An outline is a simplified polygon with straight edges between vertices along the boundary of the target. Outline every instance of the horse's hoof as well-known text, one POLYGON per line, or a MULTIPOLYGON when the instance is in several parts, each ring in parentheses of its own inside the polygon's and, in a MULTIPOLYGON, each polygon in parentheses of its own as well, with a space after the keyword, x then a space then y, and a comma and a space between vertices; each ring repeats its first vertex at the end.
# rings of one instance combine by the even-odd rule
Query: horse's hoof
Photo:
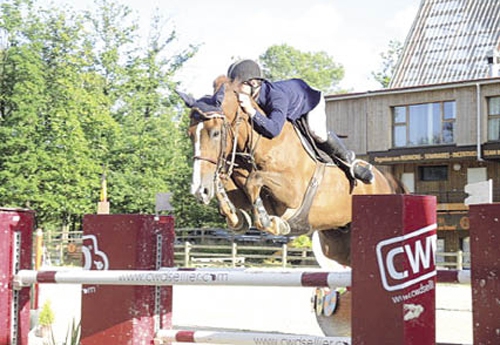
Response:
POLYGON ((275 231, 272 232, 273 234, 278 235, 288 235, 291 231, 291 229, 288 223, 284 220, 279 217, 275 216, 270 216, 271 224, 271 229, 272 227, 275 231))
POLYGON ((234 227, 232 226, 228 223, 228 229, 233 232, 235 233, 242 234, 246 232, 251 228, 252 222, 251 218, 247 212, 243 210, 237 208, 236 212, 238 220, 238 222, 234 227))

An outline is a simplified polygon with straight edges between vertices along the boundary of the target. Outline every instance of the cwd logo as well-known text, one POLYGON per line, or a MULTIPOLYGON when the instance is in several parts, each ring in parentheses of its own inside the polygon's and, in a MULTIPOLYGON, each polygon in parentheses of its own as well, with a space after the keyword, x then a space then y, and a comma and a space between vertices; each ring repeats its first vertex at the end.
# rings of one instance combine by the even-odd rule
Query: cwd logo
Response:
POLYGON ((400 290, 436 275, 435 266, 435 256, 437 235, 434 233, 438 225, 432 224, 409 234, 381 241, 376 245, 376 253, 382 284, 387 291, 393 291, 400 290))

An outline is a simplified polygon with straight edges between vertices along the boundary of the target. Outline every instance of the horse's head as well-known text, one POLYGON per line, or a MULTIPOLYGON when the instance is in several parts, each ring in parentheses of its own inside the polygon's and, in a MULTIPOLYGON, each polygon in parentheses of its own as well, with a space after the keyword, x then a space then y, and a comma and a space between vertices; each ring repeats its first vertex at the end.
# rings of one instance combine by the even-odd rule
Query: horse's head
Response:
POLYGON ((231 142, 233 139, 231 131, 231 125, 234 121, 239 107, 236 96, 230 83, 225 79, 217 78, 215 85, 216 92, 211 96, 205 96, 196 100, 192 96, 179 92, 177 92, 183 100, 186 105, 191 108, 190 119, 190 123, 188 132, 194 148, 194 161, 191 192, 198 200, 206 204, 214 197, 217 174, 223 169, 225 169, 226 161, 226 157, 229 153, 231 149, 231 142))

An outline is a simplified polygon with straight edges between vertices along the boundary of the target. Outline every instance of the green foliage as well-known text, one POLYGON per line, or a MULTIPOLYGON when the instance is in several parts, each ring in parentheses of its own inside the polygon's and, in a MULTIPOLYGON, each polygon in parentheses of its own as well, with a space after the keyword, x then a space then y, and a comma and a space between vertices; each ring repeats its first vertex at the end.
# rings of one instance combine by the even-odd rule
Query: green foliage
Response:
POLYGON ((312 248, 312 242, 310 237, 306 235, 302 235, 295 238, 291 241, 289 245, 294 248, 312 248))
POLYGON ((388 47, 387 51, 381 53, 380 55, 382 59, 380 70, 372 73, 372 75, 376 81, 380 83, 383 88, 387 88, 390 83, 397 64, 402 52, 403 46, 401 42, 395 40, 391 40, 388 47))
POLYGON ((51 303, 50 300, 46 300, 42 307, 42 308, 39 315, 39 324, 42 326, 51 326, 54 322, 55 316, 54 318, 54 313, 51 307, 51 303))
POLYGON ((212 208, 201 208, 189 194, 191 149, 185 131, 185 114, 178 109, 179 100, 173 91, 177 85, 172 77, 198 50, 198 46, 190 46, 180 53, 172 55, 170 46, 176 39, 175 31, 166 29, 167 22, 159 15, 153 15, 148 42, 141 45, 135 18, 129 8, 111 0, 97 0, 95 9, 79 14, 69 7, 49 7, 31 0, 6 0, 0 4, 0 28, 5 33, 6 41, 0 49, 0 176, 0 206, 29 207, 36 211, 39 225, 49 230, 57 227, 78 228, 82 215, 94 212, 99 198, 101 174, 106 171, 112 213, 154 213, 155 194, 159 192, 174 192, 173 203, 176 215, 183 226, 198 225, 208 215, 208 222, 221 221, 212 208))
POLYGON ((266 78, 273 80, 280 80, 292 78, 299 78, 303 79, 310 85, 325 92, 330 92, 338 88, 338 84, 344 75, 344 70, 343 66, 337 63, 325 52, 302 52, 286 44, 274 45, 270 47, 259 57, 259 61, 264 71, 266 78))
POLYGON ((82 322, 76 323, 74 319, 73 319, 67 332, 64 344, 67 345, 78 345, 80 344, 81 332, 81 323, 82 322))

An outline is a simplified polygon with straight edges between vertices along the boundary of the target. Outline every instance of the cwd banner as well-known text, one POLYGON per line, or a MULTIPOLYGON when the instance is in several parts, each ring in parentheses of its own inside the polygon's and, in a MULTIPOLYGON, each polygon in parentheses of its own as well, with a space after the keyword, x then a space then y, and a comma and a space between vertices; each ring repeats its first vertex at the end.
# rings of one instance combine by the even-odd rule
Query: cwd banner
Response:
POLYGON ((353 215, 351 245, 351 259, 353 271, 352 286, 352 314, 357 316, 352 322, 352 344, 363 344, 362 339, 376 339, 379 344, 391 345, 412 344, 417 345, 435 344, 435 293, 436 281, 435 258, 437 235, 436 197, 430 196, 403 195, 378 195, 374 196, 353 196, 353 215), (362 267, 363 274, 359 273, 358 267, 362 267))

